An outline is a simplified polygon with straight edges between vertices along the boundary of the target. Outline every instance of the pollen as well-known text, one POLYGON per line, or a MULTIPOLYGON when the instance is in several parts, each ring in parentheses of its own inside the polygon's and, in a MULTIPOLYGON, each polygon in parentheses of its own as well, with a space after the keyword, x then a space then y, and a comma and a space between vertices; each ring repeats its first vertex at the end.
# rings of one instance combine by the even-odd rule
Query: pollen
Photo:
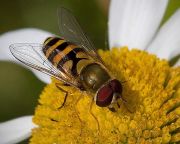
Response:
POLYGON ((32 136, 30 140, 30 144, 113 144, 117 143, 119 144, 124 143, 133 144, 137 143, 141 144, 160 143, 180 143, 180 67, 170 67, 169 63, 165 60, 161 60, 154 55, 146 53, 147 52, 134 49, 129 51, 126 47, 120 49, 113 49, 110 51, 106 51, 100 50, 98 51, 110 73, 120 81, 122 82, 123 88, 122 96, 124 100, 119 99, 120 108, 117 107, 115 112, 110 111, 107 107, 104 108, 98 107, 95 103, 90 107, 93 98, 86 93, 70 86, 65 86, 59 81, 53 78, 51 84, 47 85, 41 93, 38 106, 36 107, 35 114, 32 121, 39 126, 32 130, 32 136), (62 86, 60 87, 68 92, 67 100, 65 104, 61 109, 60 107, 64 101, 65 93, 56 87, 57 83, 62 86))

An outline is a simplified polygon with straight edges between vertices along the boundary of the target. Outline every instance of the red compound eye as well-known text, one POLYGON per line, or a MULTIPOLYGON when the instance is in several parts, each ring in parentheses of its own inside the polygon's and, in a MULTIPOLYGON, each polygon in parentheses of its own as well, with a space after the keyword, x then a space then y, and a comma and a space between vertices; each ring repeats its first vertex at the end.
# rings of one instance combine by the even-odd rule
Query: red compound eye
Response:
POLYGON ((114 92, 119 93, 121 94, 122 92, 122 86, 120 82, 117 80, 115 79, 109 82, 109 83, 114 92))
POLYGON ((97 94, 96 99, 96 104, 101 107, 105 107, 111 104, 111 103, 113 96, 113 91, 109 84, 105 85, 104 87, 100 88, 97 94))
MULTIPOLYGON (((113 94, 116 93, 121 94, 122 92, 122 86, 120 82, 117 80, 115 79, 108 82, 108 83, 98 90, 96 98, 96 104, 101 107, 105 107, 110 105, 112 101, 113 97, 113 94)), ((120 94, 119 97, 115 97, 116 99, 120 98, 120 94)))

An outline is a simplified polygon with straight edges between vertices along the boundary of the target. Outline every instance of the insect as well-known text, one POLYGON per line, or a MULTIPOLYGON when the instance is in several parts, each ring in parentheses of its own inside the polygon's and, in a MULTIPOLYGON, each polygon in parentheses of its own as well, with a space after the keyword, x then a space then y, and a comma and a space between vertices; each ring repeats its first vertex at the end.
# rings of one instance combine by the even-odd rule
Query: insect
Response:
MULTIPOLYGON (((10 45, 10 50, 14 57, 26 65, 30 67, 54 77, 59 80, 68 85, 76 87, 80 90, 89 92, 93 95, 93 99, 98 106, 103 107, 107 107, 113 111, 112 104, 116 103, 118 99, 123 98, 121 97, 122 91, 122 85, 120 81, 112 77, 109 72, 101 58, 98 54, 93 44, 90 40, 85 34, 81 28, 75 17, 72 15, 70 11, 64 8, 60 8, 58 12, 59 20, 60 37, 50 37, 45 40, 43 44, 23 43, 19 43, 10 45)), ((68 91, 66 94, 62 107, 66 101, 68 91)))

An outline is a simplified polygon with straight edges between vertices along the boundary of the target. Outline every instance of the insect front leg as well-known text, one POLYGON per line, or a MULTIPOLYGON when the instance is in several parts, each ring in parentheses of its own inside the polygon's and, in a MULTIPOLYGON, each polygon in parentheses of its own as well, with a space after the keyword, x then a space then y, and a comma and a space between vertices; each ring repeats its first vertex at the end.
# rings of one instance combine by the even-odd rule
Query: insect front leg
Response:
POLYGON ((117 112, 117 111, 120 107, 119 101, 117 99, 116 103, 112 104, 109 105, 108 108, 111 112, 117 112))
POLYGON ((116 112, 115 108, 110 106, 107 108, 112 112, 116 112))
POLYGON ((64 86, 70 86, 68 85, 64 83, 64 84, 57 83, 55 84, 58 89, 65 93, 65 95, 62 105, 57 109, 59 109, 63 108, 66 102, 68 94, 68 92, 61 87, 64 86))

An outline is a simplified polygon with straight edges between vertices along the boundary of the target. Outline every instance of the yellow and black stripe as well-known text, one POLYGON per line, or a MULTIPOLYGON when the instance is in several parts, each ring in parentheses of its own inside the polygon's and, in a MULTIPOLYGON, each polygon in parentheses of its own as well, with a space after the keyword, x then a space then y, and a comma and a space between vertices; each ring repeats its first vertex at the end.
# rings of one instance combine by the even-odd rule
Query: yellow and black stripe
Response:
POLYGON ((73 62, 72 63, 71 67, 69 64, 69 67, 71 75, 75 77, 79 75, 77 71, 77 65, 79 61, 83 59, 87 59, 87 57, 85 58, 78 58, 77 55, 79 52, 83 53, 81 52, 85 53, 83 49, 83 48, 78 47, 78 46, 66 41, 63 39, 56 37, 48 37, 44 42, 44 46, 42 50, 45 55, 50 62, 61 71, 63 72, 67 72, 67 65, 65 70, 64 65, 64 64, 69 61, 73 62))

